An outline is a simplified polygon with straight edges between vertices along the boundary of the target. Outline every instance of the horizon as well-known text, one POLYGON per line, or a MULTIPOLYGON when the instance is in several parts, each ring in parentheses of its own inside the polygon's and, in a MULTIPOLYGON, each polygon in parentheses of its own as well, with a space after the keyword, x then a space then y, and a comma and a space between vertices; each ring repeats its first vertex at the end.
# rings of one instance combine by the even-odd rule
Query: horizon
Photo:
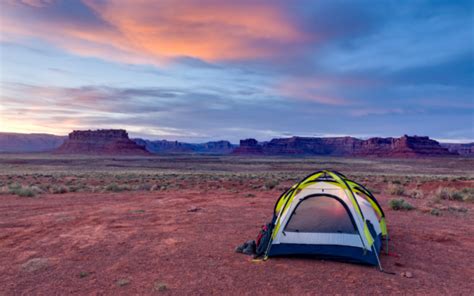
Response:
MULTIPOLYGON (((169 139, 165 138, 150 138, 131 135, 126 129, 127 133, 130 139, 139 139, 153 141, 167 141, 172 142, 177 141, 183 143, 197 144, 211 142, 223 141, 227 141, 234 145, 239 145, 240 140, 254 139, 256 138, 246 137, 240 139, 236 142, 226 139, 222 138, 218 139, 211 139, 205 142, 195 142, 169 139)), ((350 137, 362 140, 366 140, 373 137, 357 137, 352 136, 348 135, 325 135, 321 136, 299 135, 288 135, 284 136, 265 139, 255 139, 260 143, 268 142, 273 139, 282 138, 292 138, 296 137, 303 138, 333 138, 350 137)), ((413 135, 405 134, 398 136, 388 136, 384 137, 378 136, 374 136, 374 137, 385 138, 399 138, 404 136, 413 137, 427 137, 440 143, 449 144, 469 144, 474 143, 474 139, 462 139, 458 140, 440 139, 433 138, 429 136, 425 135, 413 135)), ((65 134, 34 133, 28 133, 6 132, 0 131, 0 134, 4 133, 8 134, 27 135, 43 135, 63 137, 68 137, 69 133, 65 134)), ((89 129, 87 130, 76 130, 70 131, 97 131, 93 129, 89 129)))
POLYGON ((66 135, 73 130, 120 128, 126 129, 131 138, 159 139, 195 143, 222 140, 238 143, 240 139, 251 138, 263 141, 281 137, 302 136, 318 137, 349 136, 363 139, 373 137, 399 137, 405 134, 426 136, 444 143, 474 143, 474 45, 473 2, 425 1, 405 3, 360 1, 348 3, 330 1, 287 3, 283 1, 207 1, 157 2, 93 1, 26 0, 3 2, 0 16, 0 130, 4 132, 66 135))

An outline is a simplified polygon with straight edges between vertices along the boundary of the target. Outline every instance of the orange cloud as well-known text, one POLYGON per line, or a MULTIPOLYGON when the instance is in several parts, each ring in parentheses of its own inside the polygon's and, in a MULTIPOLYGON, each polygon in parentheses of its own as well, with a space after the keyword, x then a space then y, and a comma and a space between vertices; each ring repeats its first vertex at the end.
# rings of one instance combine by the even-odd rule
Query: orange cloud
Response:
POLYGON ((158 1, 146 0, 126 1, 114 0, 106 1, 84 0, 84 4, 99 20, 93 23, 82 20, 75 20, 73 15, 49 15, 48 12, 61 14, 65 11, 51 12, 57 3, 46 1, 33 1, 35 5, 7 5, 6 11, 2 13, 2 31, 17 36, 39 37, 76 54, 130 63, 160 63, 182 56, 197 58, 208 61, 226 61, 274 57, 284 53, 312 39, 297 27, 283 8, 274 3, 238 1, 227 2, 221 1, 158 1))

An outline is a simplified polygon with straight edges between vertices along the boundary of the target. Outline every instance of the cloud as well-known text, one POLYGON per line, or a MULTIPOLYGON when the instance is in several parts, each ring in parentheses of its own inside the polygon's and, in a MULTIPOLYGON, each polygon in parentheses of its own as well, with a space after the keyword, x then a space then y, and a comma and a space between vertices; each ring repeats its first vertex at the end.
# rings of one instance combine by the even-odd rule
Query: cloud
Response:
POLYGON ((276 86, 277 93, 282 96, 294 100, 305 100, 321 104, 332 105, 349 105, 354 104, 354 102, 346 98, 339 89, 358 88, 366 88, 378 83, 367 78, 359 78, 341 75, 337 77, 326 74, 324 75, 302 76, 281 79, 276 86))
POLYGON ((2 31, 18 37, 38 37, 76 54, 95 57, 129 63, 158 63, 182 57, 187 57, 210 61, 216 61, 267 58, 285 53, 310 40, 311 36, 302 32, 287 14, 282 6, 268 2, 238 1, 234 2, 214 1, 151 1, 147 0, 129 1, 96 1, 92 0, 76 1, 61 1, 36 1, 7 3, 2 12, 2 31))
MULTIPOLYGON (((19 130, 12 122, 29 130, 43 127, 67 132, 70 128, 123 127, 141 134, 162 135, 168 138, 196 137, 237 139, 254 135, 262 138, 281 134, 356 134, 397 135, 414 132, 448 138, 447 131, 472 126, 473 90, 472 2, 468 1, 414 2, 332 1, 282 1, 167 0, 155 1, 87 0, 79 1, 51 0, 4 0, 0 12, 0 46, 2 51, 1 126, 19 130)), ((468 130, 455 137, 469 138, 468 130)))

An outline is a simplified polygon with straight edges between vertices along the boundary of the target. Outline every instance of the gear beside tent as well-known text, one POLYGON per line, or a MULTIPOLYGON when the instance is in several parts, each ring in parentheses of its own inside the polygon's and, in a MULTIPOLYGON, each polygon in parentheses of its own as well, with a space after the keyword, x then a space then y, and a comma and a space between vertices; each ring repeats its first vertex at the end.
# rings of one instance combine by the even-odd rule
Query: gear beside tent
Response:
MULTIPOLYGON (((370 191, 360 184, 335 171, 324 170, 311 174, 282 194, 275 205, 272 222, 263 227, 257 238, 255 249, 256 257, 262 256, 266 259, 273 256, 296 255, 314 255, 321 258, 333 259, 379 266, 380 270, 382 269, 379 257, 383 237, 388 238, 384 212, 375 198, 370 191)), ((245 247, 235 250, 241 252, 245 247)))

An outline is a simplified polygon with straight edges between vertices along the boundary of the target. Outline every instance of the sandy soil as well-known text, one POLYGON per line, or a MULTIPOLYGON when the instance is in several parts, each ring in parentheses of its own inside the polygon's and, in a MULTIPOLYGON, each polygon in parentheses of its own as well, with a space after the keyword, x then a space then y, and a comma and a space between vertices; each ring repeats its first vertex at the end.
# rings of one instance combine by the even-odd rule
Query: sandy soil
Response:
MULTIPOLYGON (((84 294, 101 295, 165 294, 176 295, 227 295, 284 294, 303 295, 326 294, 388 294, 469 295, 474 289, 474 251, 473 204, 460 203, 468 212, 445 211, 441 216, 434 216, 421 210, 405 212, 389 210, 387 206, 388 196, 378 196, 386 211, 391 241, 390 245, 393 256, 381 255, 382 265, 397 275, 383 274, 373 267, 314 259, 292 258, 271 259, 265 262, 252 262, 250 257, 233 252, 236 245, 255 237, 261 224, 270 219, 272 209, 280 191, 244 190, 233 192, 228 190, 202 191, 185 189, 177 191, 108 193, 69 193, 61 195, 44 194, 39 198, 25 198, 9 195, 1 196, 0 215, 0 295, 44 295, 84 294), (412 278, 402 277, 402 272, 411 272, 412 278), (187 211, 197 206, 198 211, 187 211), (249 192, 256 196, 248 197, 249 192)), ((409 200, 416 205, 418 200, 409 200)), ((449 202, 456 207, 458 202, 449 202)))

